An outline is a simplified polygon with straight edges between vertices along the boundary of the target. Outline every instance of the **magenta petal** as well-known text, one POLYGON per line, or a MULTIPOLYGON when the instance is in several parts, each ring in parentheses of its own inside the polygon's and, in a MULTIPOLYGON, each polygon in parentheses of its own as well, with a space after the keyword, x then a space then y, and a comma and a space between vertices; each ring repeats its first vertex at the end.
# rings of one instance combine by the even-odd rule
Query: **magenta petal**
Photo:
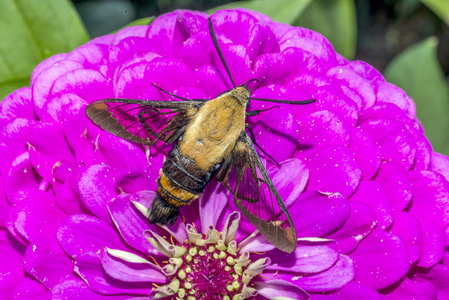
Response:
POLYGON ((68 72, 67 72, 55 80, 52 86, 50 97, 57 97, 64 94, 74 94, 86 101, 91 102, 99 99, 110 98, 114 97, 112 90, 112 82, 98 71, 90 69, 78 69, 68 72))
POLYGON ((145 190, 156 191, 157 189, 157 181, 156 183, 157 176, 152 174, 151 170, 148 170, 148 166, 144 169, 137 167, 132 167, 124 169, 117 174, 116 181, 116 186, 121 192, 126 193, 134 193, 145 190))
MULTIPOLYGON (((23 260, 23 256, 26 248, 18 241, 12 237, 10 233, 5 229, 0 229, 0 261, 2 262, 0 265, 0 274, 3 281, 9 272, 16 273, 11 271, 12 270, 18 267, 22 269, 23 260)), ((23 270, 21 274, 17 281, 21 280, 23 277, 23 270)))
POLYGON ((36 172, 31 163, 29 156, 29 152, 28 151, 21 154, 14 159, 11 163, 9 168, 5 174, 4 181, 4 187, 7 199, 11 199, 16 191, 29 188, 32 189, 37 189, 42 178, 36 172))
POLYGON ((444 229, 449 223, 449 182, 441 175, 435 172, 429 171, 413 171, 408 173, 408 177, 412 185, 413 191, 413 200, 409 212, 413 214, 418 214, 426 216, 439 224, 444 229))
POLYGON ((107 209, 107 204, 116 196, 115 185, 115 179, 116 173, 114 169, 106 165, 91 165, 80 177, 78 185, 81 199, 86 207, 94 214, 110 224, 113 224, 107 209))
MULTIPOLYGON (((5 221, 4 226, 8 232, 12 235, 13 239, 17 241, 23 245, 21 246, 25 246, 29 244, 29 241, 21 234, 19 232, 15 227, 16 209, 14 205, 10 206, 8 205, 7 213, 5 221)), ((11 199, 13 200, 16 198, 15 195, 14 198, 11 199)))
POLYGON ((91 289, 101 294, 112 295, 129 293, 141 295, 147 295, 151 290, 147 282, 143 283, 130 283, 115 279, 103 271, 98 252, 84 252, 76 257, 75 266, 75 271, 87 284, 91 289))
POLYGON ((15 228, 27 241, 32 242, 45 237, 53 238, 56 233, 58 225, 66 216, 56 204, 55 199, 52 193, 39 190, 30 189, 16 193, 12 200, 12 203, 15 207, 13 219, 15 228), (29 199, 33 199, 33 201, 29 201, 29 199))
POLYGON ((0 272, 0 294, 5 300, 9 299, 12 294, 14 287, 25 278, 25 273, 22 266, 18 266, 16 267, 11 269, 6 272, 0 272))
POLYGON ((305 50, 313 54, 319 58, 322 63, 328 66, 334 66, 336 63, 336 56, 332 46, 326 39, 325 37, 318 33, 305 28, 295 27, 291 27, 282 36, 279 41, 281 51, 289 47, 297 47, 301 49, 305 50))
MULTIPOLYGON (((99 255, 101 264, 106 273, 113 278, 122 281, 132 283, 136 283, 140 282, 145 283, 150 283, 165 284, 168 278, 161 272, 161 268, 143 259, 141 263, 133 262, 129 262, 121 259, 110 254, 107 249, 103 249, 99 255)), ((149 288, 148 293, 150 292, 151 288, 149 288)))
POLYGON ((347 255, 340 255, 339 260, 332 267, 325 271, 319 273, 307 275, 293 276, 297 274, 281 273, 276 274, 276 278, 285 280, 298 286, 309 292, 325 292, 335 290, 341 288, 354 279, 354 266, 352 261, 347 255))
POLYGON ((289 209, 290 214, 292 215, 298 236, 299 237, 303 237, 324 236, 334 231, 338 228, 341 227, 349 216, 350 208, 348 201, 338 193, 329 195, 312 191, 310 191, 302 194, 299 198, 289 209))
POLYGON ((28 135, 28 142, 30 145, 30 156, 32 164, 41 176, 51 183, 52 179, 52 170, 54 166, 58 161, 65 160, 71 165, 75 165, 74 155, 72 150, 67 143, 64 136, 62 124, 58 123, 37 123, 30 131, 28 135))
POLYGON ((298 159, 293 158, 280 162, 280 166, 273 166, 267 170, 268 173, 281 198, 287 207, 290 207, 298 198, 303 191, 308 181, 309 173, 305 163, 298 159))
POLYGON ((28 87, 25 87, 18 89, 4 98, 1 102, 0 109, 0 128, 2 128, 8 123, 17 118, 21 118, 31 120, 35 120, 34 107, 31 95, 31 89, 28 87))
POLYGON ((28 150, 27 141, 27 137, 30 130, 35 126, 36 122, 32 120, 29 120, 21 118, 15 118, 14 120, 8 123, 3 127, 0 127, 0 139, 2 142, 0 145, 0 167, 3 171, 8 168, 11 160, 15 159, 18 155, 28 150))
POLYGON ((321 86, 316 89, 313 94, 315 99, 319 100, 318 103, 315 103, 317 111, 331 111, 347 124, 353 127, 357 124, 359 116, 359 109, 356 103, 342 92, 340 88, 329 85, 324 85, 326 86, 321 86))
POLYGON ((335 241, 326 240, 322 241, 315 241, 299 240, 297 249, 292 254, 288 254, 277 249, 267 252, 272 261, 272 263, 264 269, 273 272, 284 271, 296 274, 301 273, 316 273, 321 272, 329 268, 335 264, 339 258, 339 253, 335 241))
POLYGON ((385 80, 379 71, 378 71, 372 66, 365 62, 356 60, 354 61, 346 62, 346 66, 368 80, 375 86, 382 84, 385 80))
POLYGON ((83 67, 81 63, 74 61, 66 60, 62 60, 58 62, 54 62, 47 68, 42 70, 35 78, 33 82, 32 89, 33 98, 35 106, 36 112, 40 117, 41 111, 49 97, 51 87, 53 86, 55 80, 64 74, 73 70, 79 69, 83 67))
POLYGON ((342 66, 340 65, 328 70, 327 75, 335 78, 339 85, 343 86, 344 85, 350 88, 357 87, 356 91, 362 97, 363 101, 361 108, 365 109, 370 107, 374 105, 376 98, 373 87, 369 81, 347 66, 342 66))
POLYGON ((308 157, 314 151, 328 145, 340 145, 345 147, 349 146, 351 130, 349 126, 335 114, 330 111, 317 111, 300 120, 298 128, 300 134, 299 141, 299 145, 297 150, 299 157, 308 157))
POLYGON ((336 240, 340 250, 343 253, 348 253, 354 250, 362 239, 365 237, 374 229, 377 222, 376 215, 373 209, 368 205, 364 203, 356 201, 350 201, 350 214, 343 226, 333 233, 327 236, 327 238, 331 238, 336 240))
POLYGON ((437 288, 438 295, 438 299, 449 299, 449 267, 440 264, 436 264, 433 268, 429 269, 425 269, 423 273, 418 271, 412 279, 413 280, 428 282, 433 283, 431 284, 437 288))
POLYGON ((275 246, 259 233, 253 236, 250 236, 244 239, 239 243, 239 247, 240 251, 257 252, 267 252, 271 251, 276 248, 275 247, 275 246))
POLYGON ((76 278, 78 279, 67 280, 52 288, 49 292, 49 299, 78 299, 82 300, 87 299, 121 300, 130 299, 130 295, 102 295, 97 293, 90 289, 86 283, 80 279, 76 278))
MULTIPOLYGON (((206 187, 200 199, 200 213, 201 231, 203 234, 207 233, 209 228, 212 227, 221 229, 217 223, 228 201, 232 201, 232 197, 228 191, 223 185, 215 181, 217 180, 212 180, 206 187)), ((225 224, 219 224, 223 226, 225 224)))
POLYGON ((313 300, 340 300, 342 299, 338 297, 333 294, 321 293, 323 294, 316 294, 310 293, 310 299, 313 300))
POLYGON ((372 135, 374 139, 379 145, 383 154, 383 160, 393 160, 401 164, 404 170, 409 170, 414 162, 416 151, 416 143, 404 124, 390 119, 380 119, 378 120, 372 120, 360 123, 360 127, 372 135))
POLYGON ((387 196, 381 184, 373 181, 361 181, 361 182, 357 190, 354 194, 350 199, 352 201, 357 201, 365 203, 369 205, 376 213, 378 222, 377 227, 384 230, 390 226, 393 222, 393 216, 388 197, 387 196))
MULTIPOLYGON (((81 137, 87 134, 91 129, 90 125, 93 126, 85 113, 87 102, 76 96, 71 94, 70 97, 71 97, 69 105, 64 106, 63 117, 63 124, 64 134, 70 146, 74 149, 76 149, 79 143, 81 137), (87 126, 89 128, 86 133, 87 126)), ((98 127, 98 131, 100 130, 98 127)))
MULTIPOLYGON (((67 214, 75 214, 85 212, 88 210, 84 207, 76 188, 73 186, 77 184, 73 182, 78 181, 78 176, 74 175, 72 178, 61 185, 54 184, 55 195, 58 206, 67 214)), ((76 174, 80 174, 78 173, 82 170, 75 170, 76 174)))
MULTIPOLYGON (((129 194, 121 194, 116 197, 108 204, 108 208, 113 220, 117 227, 122 238, 132 247, 144 253, 151 253, 153 249, 143 234, 144 231, 150 229, 149 220, 138 211, 131 201, 137 201, 136 198, 129 194)), ((154 192, 148 192, 151 193, 150 197, 154 198, 155 194, 154 192)))
POLYGON ((438 263, 443 257, 445 250, 445 234, 442 228, 438 225, 439 224, 428 217, 418 214, 414 214, 420 222, 422 229, 423 234, 422 239, 422 248, 421 257, 418 263, 418 266, 428 268, 438 263))
POLYGON ((142 147, 113 135, 107 132, 101 132, 98 138, 98 149, 95 154, 97 161, 111 166, 119 170, 132 166, 137 167, 146 168, 148 164, 142 147))
POLYGON ((414 103, 410 101, 408 101, 406 93, 398 87, 388 82, 384 82, 379 84, 377 92, 377 100, 380 102, 392 103, 398 107, 402 110, 407 113, 410 118, 414 118, 416 114, 416 109, 414 103))
POLYGON ((12 292, 11 298, 7 299, 17 299, 24 300, 28 299, 33 300, 47 300, 48 291, 42 284, 35 280, 29 277, 25 277, 23 280, 17 283, 12 292))
POLYGON ((382 162, 379 171, 374 179, 374 180, 382 185, 389 199, 392 210, 395 211, 403 210, 407 206, 411 199, 413 194, 412 191, 412 187, 406 173, 401 166, 397 163, 392 161, 382 162))
MULTIPOLYGON (((8 215, 9 206, 9 202, 7 201, 6 196, 4 192, 4 188, 3 185, 0 185, 0 228, 4 228, 5 227, 5 223, 8 215)), ((3 180, 3 176, 0 175, 0 182, 3 180)))
POLYGON ((337 299, 345 299, 350 300, 354 299, 361 300, 383 300, 382 296, 374 289, 363 285, 354 281, 344 286, 343 288, 333 294, 339 297, 337 299))
POLYGON ((70 258, 65 253, 54 238, 44 238, 36 241, 28 246, 27 250, 24 257, 24 268, 29 274, 33 276, 47 288, 51 288, 61 282, 73 278, 73 264, 70 258))
POLYGON ((437 289, 433 286, 431 282, 427 282, 413 281, 406 277, 399 283, 392 286, 395 288, 387 288, 385 291, 389 293, 385 296, 385 299, 399 300, 418 299, 426 300, 435 299, 443 299, 437 296, 437 289))
POLYGON ((255 124, 252 131, 254 132, 256 141, 262 148, 267 153, 278 161, 282 161, 292 157, 294 151, 298 140, 298 126, 294 119, 293 115, 289 109, 277 109, 269 113, 255 124))
POLYGON ((434 171, 442 175, 449 181, 449 157, 446 156, 435 152, 434 151, 431 155, 430 170, 434 171))
POLYGON ((105 247, 122 250, 127 250, 123 244, 117 232, 108 224, 102 220, 88 215, 79 214, 69 216, 60 223, 57 234, 57 240, 66 253, 73 258, 74 258, 86 252, 96 252, 105 247))
POLYGON ((382 158, 382 154, 379 146, 371 135, 362 129, 358 127, 356 128, 352 128, 351 135, 351 140, 350 149, 353 153, 356 160, 362 170, 364 180, 371 179, 375 175, 379 168, 381 163, 382 158))
MULTIPOLYGON (((282 54, 280 53, 268 53, 257 56, 253 69, 254 74, 254 78, 260 78, 259 86, 264 86, 268 83, 285 84, 296 73, 294 68, 291 68, 293 62, 282 54)), ((262 38, 261 37, 260 41, 268 41, 266 36, 262 38)), ((249 48, 251 53, 254 49, 249 48)), ((260 46, 261 42, 258 43, 260 46)), ((273 32, 269 31, 271 34, 273 32)))
POLYGON ((423 232, 422 227, 420 221, 416 217, 409 213, 403 211, 399 211, 394 214, 394 221, 393 225, 389 231, 394 234, 400 236, 406 243, 411 263, 415 263, 420 259, 422 250, 423 242, 423 232))
POLYGON ((301 288, 294 284, 281 280, 270 280, 266 281, 252 281, 253 284, 259 295, 261 295, 270 299, 275 299, 279 297, 285 297, 285 299, 306 300, 310 299, 310 298, 306 291, 302 290, 301 288))
POLYGON ((349 197, 356 189, 362 177, 362 172, 353 155, 347 148, 339 146, 328 146, 319 150, 309 157, 306 160, 310 173, 309 183, 307 189, 308 190, 316 190, 321 192, 336 193, 336 192, 340 193, 345 197, 349 197))
POLYGON ((405 242, 399 237, 394 234, 375 229, 369 236, 362 241, 354 252, 350 254, 356 270, 356 276, 355 280, 369 287, 380 289, 384 288, 396 282, 406 274, 410 268, 410 261, 405 242))
POLYGON ((57 62, 62 61, 68 56, 68 53, 60 53, 55 55, 54 55, 47 58, 37 65, 33 71, 31 75, 31 79, 30 81, 32 85, 33 85, 36 78, 41 72, 57 63, 57 62))

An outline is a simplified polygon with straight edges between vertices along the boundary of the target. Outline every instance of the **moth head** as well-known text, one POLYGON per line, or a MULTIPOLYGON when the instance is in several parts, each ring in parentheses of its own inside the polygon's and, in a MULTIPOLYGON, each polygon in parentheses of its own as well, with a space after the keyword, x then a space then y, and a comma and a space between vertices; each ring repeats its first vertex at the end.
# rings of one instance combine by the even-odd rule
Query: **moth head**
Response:
POLYGON ((247 87, 243 86, 239 86, 232 90, 232 95, 236 98, 237 98, 240 103, 244 106, 246 107, 248 106, 251 94, 251 92, 247 87))

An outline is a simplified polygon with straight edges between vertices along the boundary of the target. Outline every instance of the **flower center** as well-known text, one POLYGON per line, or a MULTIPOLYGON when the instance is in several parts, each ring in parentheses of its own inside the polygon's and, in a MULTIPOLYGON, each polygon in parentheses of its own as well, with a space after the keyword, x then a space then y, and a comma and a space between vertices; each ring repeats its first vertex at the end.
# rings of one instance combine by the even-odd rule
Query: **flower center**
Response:
MULTIPOLYGON (((240 293, 242 285, 242 275, 245 268, 244 263, 240 263, 236 253, 227 249, 220 250, 214 245, 196 246, 188 244, 184 245, 189 251, 182 257, 183 261, 182 265, 178 270, 177 277, 180 281, 180 288, 176 296, 182 299, 188 299, 189 295, 193 299, 210 299, 212 300, 231 299, 236 295, 240 293)), ((223 245, 218 245, 222 248, 229 248, 223 245)))
POLYGON ((246 251, 239 251, 235 237, 240 217, 238 212, 229 213, 223 232, 219 232, 210 225, 207 234, 198 233, 193 224, 186 224, 188 237, 180 246, 173 242, 169 242, 163 237, 150 230, 146 233, 152 236, 145 236, 152 246, 169 258, 168 264, 160 268, 164 275, 168 277, 168 283, 162 286, 155 286, 151 292, 155 299, 171 296, 172 300, 196 300, 200 299, 215 300, 237 300, 255 297, 258 292, 250 283, 252 279, 260 275, 271 262, 270 257, 260 258, 253 262, 250 261, 250 253, 246 251))

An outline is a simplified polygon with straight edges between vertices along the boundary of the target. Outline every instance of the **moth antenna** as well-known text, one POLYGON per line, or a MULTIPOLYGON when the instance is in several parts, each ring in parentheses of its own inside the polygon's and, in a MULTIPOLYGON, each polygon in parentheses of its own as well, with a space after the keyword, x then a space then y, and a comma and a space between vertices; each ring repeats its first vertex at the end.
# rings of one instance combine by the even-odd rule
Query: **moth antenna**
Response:
POLYGON ((259 110, 255 110, 247 112, 246 111, 246 116, 255 116, 259 114, 261 112, 263 112, 268 111, 272 109, 277 108, 279 109, 280 107, 276 105, 276 106, 271 107, 267 109, 259 110))
POLYGON ((266 99, 260 98, 255 98, 251 97, 250 100, 262 101, 266 102, 279 103, 287 104, 300 105, 310 104, 311 103, 316 102, 316 99, 302 100, 298 101, 286 100, 266 99))
POLYGON ((247 85, 251 82, 253 81, 257 81, 258 84, 259 82, 260 81, 256 78, 252 78, 254 79, 250 79, 240 85, 241 86, 247 85))
POLYGON ((208 101, 205 99, 190 99, 176 95, 167 91, 153 83, 152 85, 158 89, 158 90, 167 94, 171 96, 182 100, 189 101, 208 101))
POLYGON ((209 18, 209 28, 212 39, 216 49, 223 64, 225 68, 230 80, 235 90, 236 86, 232 77, 229 69, 227 65, 222 52, 218 43, 211 18, 209 18))
POLYGON ((178 98, 182 100, 185 100, 190 101, 190 99, 185 98, 174 94, 169 92, 166 90, 160 87, 153 83, 152 85, 155 87, 160 91, 169 95, 173 97, 178 98))

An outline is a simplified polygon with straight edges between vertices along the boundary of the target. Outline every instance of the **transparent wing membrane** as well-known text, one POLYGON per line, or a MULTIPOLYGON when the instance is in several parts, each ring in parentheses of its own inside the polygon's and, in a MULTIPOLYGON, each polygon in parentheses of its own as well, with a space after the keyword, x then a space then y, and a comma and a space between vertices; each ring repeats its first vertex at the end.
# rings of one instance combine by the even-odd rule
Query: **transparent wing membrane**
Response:
POLYGON ((86 109, 86 113, 90 119, 103 129, 125 139, 135 142, 148 145, 152 145, 158 140, 168 143, 175 141, 182 133, 178 131, 185 127, 203 103, 198 101, 153 101, 129 99, 105 99, 90 104, 86 109))
POLYGON ((268 175, 246 131, 243 131, 229 160, 223 166, 224 169, 219 172, 217 176, 218 180, 222 181, 229 190, 233 193, 235 204, 255 227, 272 243, 281 250, 292 253, 296 248, 296 231, 288 211, 268 175))

